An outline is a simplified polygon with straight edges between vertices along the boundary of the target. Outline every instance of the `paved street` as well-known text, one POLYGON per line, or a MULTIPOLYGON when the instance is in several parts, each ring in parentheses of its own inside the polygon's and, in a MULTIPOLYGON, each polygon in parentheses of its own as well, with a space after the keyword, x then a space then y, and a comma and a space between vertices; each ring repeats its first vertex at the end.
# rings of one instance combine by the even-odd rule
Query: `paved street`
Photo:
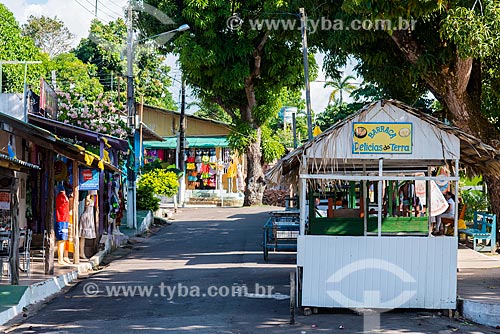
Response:
MULTIPOLYGON (((163 227, 149 238, 140 240, 127 255, 115 260, 103 270, 87 279, 81 280, 74 288, 49 302, 36 313, 29 311, 29 316, 19 323, 15 323, 5 332, 18 333, 200 333, 206 334, 217 333, 247 334, 252 333, 363 333, 363 317, 349 312, 337 313, 323 313, 306 317, 297 315, 297 325, 289 326, 289 301, 280 297, 289 293, 289 272, 294 269, 295 256, 291 254, 270 254, 269 264, 263 261, 260 246, 262 226, 270 208, 224 208, 185 209, 177 215, 172 225, 163 227), (255 291, 255 284, 270 290, 264 291, 255 291), (266 293, 268 298, 257 296, 255 292, 266 293), (125 295, 135 293, 135 297, 125 295)), ((489 329, 460 322, 428 312, 396 312, 382 315, 381 323, 382 333, 500 333, 500 330, 489 329)))

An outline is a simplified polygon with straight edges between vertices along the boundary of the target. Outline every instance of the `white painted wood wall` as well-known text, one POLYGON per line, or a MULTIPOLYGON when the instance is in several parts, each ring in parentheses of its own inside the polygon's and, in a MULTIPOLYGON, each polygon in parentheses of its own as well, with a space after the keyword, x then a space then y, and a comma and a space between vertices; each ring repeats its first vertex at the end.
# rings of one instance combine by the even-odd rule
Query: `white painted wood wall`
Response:
POLYGON ((456 299, 457 237, 369 237, 317 236, 303 235, 298 237, 297 266, 303 267, 302 298, 302 306, 337 308, 383 308, 387 309, 398 308, 456 309, 456 299))

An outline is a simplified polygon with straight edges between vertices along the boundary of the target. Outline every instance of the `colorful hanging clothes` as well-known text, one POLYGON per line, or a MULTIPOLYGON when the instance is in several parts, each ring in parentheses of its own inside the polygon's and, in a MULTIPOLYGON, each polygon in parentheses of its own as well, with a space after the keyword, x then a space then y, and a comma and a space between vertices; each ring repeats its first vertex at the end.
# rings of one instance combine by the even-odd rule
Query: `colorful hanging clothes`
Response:
POLYGON ((227 177, 231 177, 232 178, 236 176, 237 170, 237 164, 233 162, 232 161, 228 168, 227 173, 227 177))

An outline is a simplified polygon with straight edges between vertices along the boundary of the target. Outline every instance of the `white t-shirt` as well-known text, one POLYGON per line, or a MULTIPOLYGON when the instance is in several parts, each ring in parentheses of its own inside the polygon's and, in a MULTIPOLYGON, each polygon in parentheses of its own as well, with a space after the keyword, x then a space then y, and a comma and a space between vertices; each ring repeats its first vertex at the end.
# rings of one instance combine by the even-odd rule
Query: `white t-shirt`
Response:
POLYGON ((449 205, 449 211, 447 212, 446 213, 450 215, 454 215, 455 207, 455 203, 452 198, 449 198, 447 201, 449 205))

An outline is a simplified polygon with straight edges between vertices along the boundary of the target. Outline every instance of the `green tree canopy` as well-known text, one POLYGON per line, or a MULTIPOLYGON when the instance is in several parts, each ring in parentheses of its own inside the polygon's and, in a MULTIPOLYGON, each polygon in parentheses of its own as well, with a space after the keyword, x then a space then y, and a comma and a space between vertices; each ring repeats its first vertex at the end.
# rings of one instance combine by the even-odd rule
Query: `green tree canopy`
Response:
POLYGON ((88 100, 93 100, 103 93, 103 87, 96 76, 96 69, 95 65, 89 64, 85 64, 72 53, 64 53, 55 57, 49 62, 48 66, 49 72, 45 75, 49 79, 51 75, 50 71, 55 70, 57 78, 56 82, 59 90, 66 92, 72 92, 81 96, 88 100))
MULTIPOLYGON (((164 49, 169 50, 172 45, 174 52, 178 54, 182 71, 186 80, 195 90, 199 98, 217 103, 230 115, 235 126, 235 135, 231 138, 241 137, 233 142, 247 154, 247 178, 244 205, 252 205, 261 203, 264 186, 262 163, 263 159, 261 147, 263 127, 269 118, 278 112, 276 97, 284 87, 295 88, 301 87, 303 83, 303 69, 300 32, 296 30, 275 29, 269 30, 266 26, 254 27, 247 23, 254 19, 275 18, 289 18, 298 24, 298 8, 292 5, 291 1, 275 0, 270 1, 252 0, 243 2, 211 1, 196 1, 148 0, 144 3, 154 6, 173 19, 178 24, 189 24, 190 30, 177 36, 164 49), (238 27, 227 25, 230 18, 236 19, 235 12, 239 15, 242 25, 238 27)), ((140 12, 139 21, 145 35, 155 35, 176 27, 163 25, 147 14, 140 12)), ((314 75, 314 58, 310 57, 311 68, 314 75)))
POLYGON ((334 88, 329 97, 329 103, 336 100, 335 97, 339 93, 339 103, 342 104, 343 102, 343 94, 345 93, 350 94, 356 89, 356 85, 351 81, 355 80, 355 76, 349 75, 343 78, 339 77, 335 78, 331 81, 327 81, 324 85, 324 87, 330 87, 334 88))
POLYGON ((32 15, 28 18, 27 23, 22 26, 22 32, 24 36, 28 36, 32 38, 35 45, 50 56, 51 58, 62 53, 69 51, 70 47, 75 35, 71 33, 61 20, 56 17, 52 18, 45 16, 34 16, 32 15))
MULTIPOLYGON (((85 63, 93 65, 95 69, 95 74, 104 88, 105 92, 117 91, 119 83, 118 78, 126 75, 126 58, 124 54, 126 46, 127 28, 125 21, 120 18, 107 24, 95 19, 91 22, 89 37, 82 39, 74 51, 75 55, 85 63)), ((165 63, 165 57, 157 52, 156 48, 151 43, 136 45, 134 49, 134 82, 137 99, 139 102, 142 95, 144 103, 158 107, 173 110, 178 109, 168 89, 171 85, 169 74, 170 69, 165 63)), ((121 80, 120 91, 124 93, 126 80, 121 80)))
MULTIPOLYGON (((31 38, 22 35, 19 25, 15 19, 13 13, 8 10, 5 5, 0 3, 0 60, 5 61, 48 61, 37 48, 31 38)), ((6 64, 2 66, 2 86, 0 92, 14 92, 16 93, 23 92, 24 84, 24 65, 6 64)), ((44 64, 38 65, 28 65, 27 79, 27 83, 36 87, 39 86, 39 78, 44 72, 44 64)))
MULTIPOLYGON (((461 129, 496 147, 500 147, 498 127, 499 94, 497 89, 500 82, 499 62, 500 39, 497 32, 500 26, 500 2, 492 0, 471 2, 459 0, 440 1, 346 0, 319 4, 314 0, 302 2, 306 7, 311 18, 327 17, 332 20, 342 20, 345 27, 355 20, 386 20, 387 25, 375 30, 375 25, 366 29, 343 29, 335 31, 323 30, 311 35, 309 41, 326 52, 325 67, 329 74, 336 74, 338 68, 344 65, 349 57, 354 57, 358 62, 357 71, 367 82, 375 84, 390 96, 413 105, 429 91, 438 99, 445 111, 445 116, 461 129)), ((494 211, 500 214, 500 183, 496 175, 488 175, 484 177, 488 185, 494 211)))

